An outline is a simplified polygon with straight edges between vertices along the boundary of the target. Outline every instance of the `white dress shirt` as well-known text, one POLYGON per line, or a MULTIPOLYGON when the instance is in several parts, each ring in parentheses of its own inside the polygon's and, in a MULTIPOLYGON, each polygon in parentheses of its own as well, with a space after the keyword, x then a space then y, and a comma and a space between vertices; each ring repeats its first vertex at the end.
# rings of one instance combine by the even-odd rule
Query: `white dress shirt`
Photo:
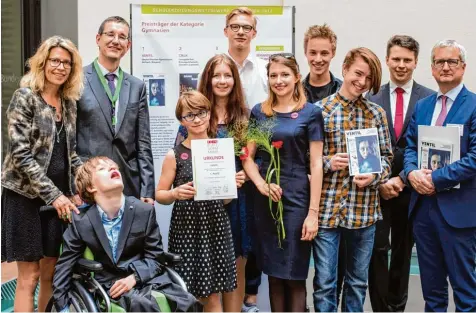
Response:
MULTIPOLYGON (((447 112, 448 114, 450 110, 452 106, 452 105, 461 91, 463 87, 463 83, 460 83, 458 86, 452 89, 445 94, 444 94, 447 98, 446 103, 447 112)), ((437 94, 437 99, 434 111, 432 117, 431 125, 433 126, 435 125, 442 108, 442 102, 440 97, 443 93, 439 90, 437 94)))
MULTIPOLYGON (((405 119, 411 96, 413 84, 414 83, 413 79, 411 79, 404 85, 400 87, 404 90, 404 93, 402 94, 403 98, 403 120, 406 120, 405 119)), ((392 114, 392 119, 393 125, 395 125, 396 105, 397 98, 397 94, 395 90, 398 86, 390 80, 389 84, 391 112, 392 114)))
MULTIPOLYGON (((115 74, 114 83, 114 84, 117 90, 118 77, 119 75, 119 66, 114 72, 110 72, 98 62, 98 64, 103 76, 106 80, 107 82, 107 77, 106 79, 105 75, 110 73, 115 74)), ((120 104, 119 97, 118 98, 115 104, 115 112, 116 128, 117 126, 118 117, 119 107, 119 102, 120 104)))
MULTIPOLYGON (((247 106, 250 110, 257 104, 265 101, 268 96, 268 83, 266 65, 267 67, 267 62, 250 53, 244 61, 242 66, 235 61, 239 71, 241 81, 244 91, 247 106)), ((232 58, 227 51, 227 55, 234 61, 232 58)))

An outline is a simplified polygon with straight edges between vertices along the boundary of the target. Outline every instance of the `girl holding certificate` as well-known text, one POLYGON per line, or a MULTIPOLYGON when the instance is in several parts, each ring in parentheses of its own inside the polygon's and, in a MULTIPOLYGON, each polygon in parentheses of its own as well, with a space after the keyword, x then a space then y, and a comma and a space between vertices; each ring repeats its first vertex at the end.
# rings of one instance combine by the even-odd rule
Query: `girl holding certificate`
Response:
MULTIPOLYGON (((211 103, 210 122, 216 130, 216 137, 221 138, 229 137, 228 129, 234 129, 236 125, 247 123, 249 112, 245 104, 243 90, 237 66, 226 54, 218 54, 211 58, 207 63, 202 74, 198 89, 211 103)), ((247 195, 249 188, 246 182, 242 187, 238 189, 238 198, 227 204, 226 208, 230 218, 236 259, 238 287, 234 292, 223 295, 223 308, 225 312, 239 312, 243 303, 245 290, 245 271, 246 259, 251 249, 251 243, 248 225, 247 210, 247 195)), ((239 157, 236 157, 236 164, 237 178, 244 181, 246 177, 239 157)), ((187 132, 185 127, 181 126, 177 137, 180 142, 187 137, 187 132)))
POLYGON ((251 125, 269 124, 272 119, 272 131, 271 142, 275 145, 279 142, 280 178, 280 185, 273 183, 268 184, 265 180, 271 158, 268 153, 257 148, 255 142, 248 143, 249 157, 242 162, 246 172, 261 194, 256 195, 254 210, 256 222, 258 226, 256 238, 259 242, 258 263, 262 266, 263 272, 268 275, 270 292, 271 311, 288 311, 303 312, 306 308, 306 288, 305 283, 308 273, 312 239, 316 236, 318 229, 318 212, 322 183, 323 172, 322 155, 324 134, 321 110, 313 104, 307 103, 304 91, 301 83, 298 65, 292 54, 277 54, 271 56, 267 69, 270 95, 267 100, 253 107, 250 119, 251 125), (283 201, 283 220, 285 235, 283 240, 277 230, 276 221, 271 214, 269 206, 269 196, 274 202, 283 201), (259 170, 254 163, 255 156, 263 161, 259 170), (307 177, 310 168, 310 179, 307 177))
MULTIPOLYGON (((195 189, 193 185, 193 177, 191 140, 213 137, 216 131, 210 120, 211 103, 207 98, 197 91, 183 92, 179 98, 176 108, 176 117, 187 131, 187 139, 168 152, 163 163, 162 173, 156 191, 156 200, 162 204, 169 204, 174 203, 169 234, 169 251, 181 255, 182 263, 176 269, 186 283, 188 290, 204 304, 204 312, 215 312, 222 311, 219 293, 229 293, 236 289, 236 269, 230 222, 224 204, 224 200, 194 201, 195 189)), ((241 185, 245 179, 237 179, 237 186, 241 185)))

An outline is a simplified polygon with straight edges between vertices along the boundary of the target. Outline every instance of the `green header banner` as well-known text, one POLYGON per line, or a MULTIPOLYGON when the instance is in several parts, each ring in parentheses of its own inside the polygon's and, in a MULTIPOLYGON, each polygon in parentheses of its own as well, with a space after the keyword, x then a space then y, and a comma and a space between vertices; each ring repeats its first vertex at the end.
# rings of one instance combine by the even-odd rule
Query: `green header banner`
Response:
POLYGON ((284 46, 256 46, 256 51, 284 51, 284 46))
MULTIPOLYGON (((232 10, 237 8, 239 6, 219 5, 141 5, 141 10, 142 14, 210 14, 225 15, 231 12, 232 10)), ((252 10, 254 14, 259 15, 283 15, 283 6, 247 6, 252 10)))

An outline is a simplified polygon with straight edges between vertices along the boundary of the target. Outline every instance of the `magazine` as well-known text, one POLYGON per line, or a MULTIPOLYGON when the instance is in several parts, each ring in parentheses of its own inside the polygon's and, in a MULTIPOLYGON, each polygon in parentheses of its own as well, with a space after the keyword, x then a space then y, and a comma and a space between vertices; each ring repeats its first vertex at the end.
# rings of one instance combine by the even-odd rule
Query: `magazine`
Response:
POLYGON ((367 129, 361 129, 345 131, 347 150, 348 155, 349 153, 349 168, 350 176, 354 176, 359 174, 378 173, 382 172, 379 141, 377 128, 371 128, 367 129))
POLYGON ((420 167, 422 169, 428 169, 435 170, 443 167, 447 165, 451 164, 452 156, 452 152, 453 146, 451 143, 432 140, 428 138, 422 138, 421 145, 420 158, 421 162, 420 167))

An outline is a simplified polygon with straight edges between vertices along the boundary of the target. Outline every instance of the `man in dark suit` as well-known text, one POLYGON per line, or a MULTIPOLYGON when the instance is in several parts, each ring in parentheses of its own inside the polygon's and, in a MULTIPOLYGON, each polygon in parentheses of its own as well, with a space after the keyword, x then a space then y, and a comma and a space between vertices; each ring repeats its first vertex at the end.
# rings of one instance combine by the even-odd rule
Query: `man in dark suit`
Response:
POLYGON ((159 290, 169 299, 173 301, 173 307, 180 311, 187 311, 196 303, 196 299, 172 282, 158 260, 164 255, 159 227, 156 218, 154 206, 144 203, 133 197, 126 197, 123 193, 123 181, 116 164, 107 157, 93 157, 84 163, 78 170, 76 177, 76 188, 81 197, 91 204, 88 208, 83 209, 81 214, 73 214, 72 223, 64 234, 63 251, 57 263, 53 283, 55 306, 58 312, 68 310, 68 292, 70 290, 73 268, 87 246, 93 254, 95 260, 103 264, 103 270, 94 274, 95 278, 116 301, 128 312, 144 312, 161 311, 150 291, 159 290))
POLYGON ((116 162, 124 176, 124 193, 128 196, 134 196, 147 203, 153 204, 155 184, 149 124, 149 117, 146 87, 142 81, 126 73, 119 67, 121 58, 126 54, 131 45, 129 24, 121 17, 115 16, 107 19, 102 23, 96 36, 96 41, 99 48, 99 56, 94 62, 84 68, 85 80, 85 88, 82 96, 77 105, 77 152, 83 160, 100 155, 107 156, 116 162))
POLYGON ((403 156, 406 145, 404 135, 417 101, 435 93, 435 92, 415 82, 412 77, 418 61, 419 45, 417 41, 409 36, 395 35, 388 41, 386 61, 390 74, 390 82, 382 86, 378 94, 374 95, 366 95, 369 100, 378 104, 386 111, 391 136, 394 158, 392 164, 392 174, 390 179, 379 187, 383 216, 383 220, 378 222, 376 232, 373 252, 369 269, 369 293, 373 312, 398 311, 404 311, 408 297, 408 290, 410 266, 412 250, 414 244, 411 225, 408 219, 408 210, 410 198, 410 189, 406 186, 407 182, 403 170, 403 156), (391 249, 390 268, 388 264, 388 253, 391 249), (391 240, 388 239, 391 229, 391 240))
POLYGON ((456 312, 476 312, 476 192, 476 94, 466 89, 462 82, 466 65, 466 52, 463 46, 452 40, 444 40, 436 44, 432 51, 432 73, 439 87, 438 93, 418 102, 406 134, 407 144, 404 157, 404 172, 413 188, 409 209, 409 215, 413 222, 413 232, 417 248, 423 294, 425 302, 425 311, 439 312, 448 310, 448 278, 452 286, 456 312), (418 168, 418 125, 445 126, 457 126, 460 132, 460 160, 435 170, 418 168))

